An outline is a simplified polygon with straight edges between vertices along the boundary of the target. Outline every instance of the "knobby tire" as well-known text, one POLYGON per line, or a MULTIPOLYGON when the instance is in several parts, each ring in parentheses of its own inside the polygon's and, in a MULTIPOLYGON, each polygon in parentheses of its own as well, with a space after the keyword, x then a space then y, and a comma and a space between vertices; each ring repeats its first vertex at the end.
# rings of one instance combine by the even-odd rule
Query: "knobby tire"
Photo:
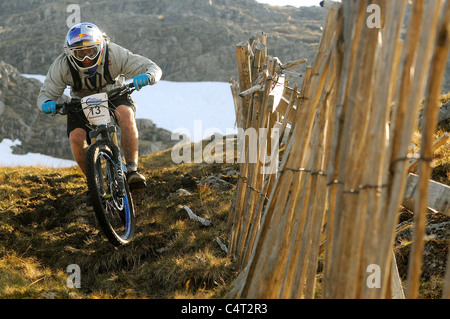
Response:
POLYGON ((117 247, 124 245, 130 242, 134 235, 135 231, 135 221, 134 206, 128 184, 124 179, 124 191, 125 197, 116 196, 114 191, 109 187, 117 181, 116 170, 113 151, 114 146, 109 146, 101 143, 97 143, 89 147, 86 159, 86 171, 89 194, 97 220, 104 234, 111 243, 117 247), (112 180, 110 176, 115 176, 112 180))

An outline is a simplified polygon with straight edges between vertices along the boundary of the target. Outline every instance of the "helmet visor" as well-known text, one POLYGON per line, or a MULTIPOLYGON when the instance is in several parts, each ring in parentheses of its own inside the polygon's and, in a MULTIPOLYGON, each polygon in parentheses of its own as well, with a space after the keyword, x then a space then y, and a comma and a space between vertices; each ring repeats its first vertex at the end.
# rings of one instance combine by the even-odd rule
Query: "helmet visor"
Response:
POLYGON ((90 60, 94 60, 98 55, 100 52, 100 46, 95 46, 78 48, 76 49, 71 49, 73 57, 79 61, 83 61, 87 58, 90 60))

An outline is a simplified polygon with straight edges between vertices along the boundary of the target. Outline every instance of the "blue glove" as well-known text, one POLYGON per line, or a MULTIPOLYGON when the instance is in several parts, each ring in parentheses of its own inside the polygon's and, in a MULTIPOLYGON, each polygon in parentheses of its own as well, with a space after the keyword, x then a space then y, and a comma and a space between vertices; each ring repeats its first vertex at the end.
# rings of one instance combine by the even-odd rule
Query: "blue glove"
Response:
POLYGON ((56 113, 56 107, 57 103, 54 101, 48 101, 44 103, 43 103, 41 107, 43 112, 46 114, 56 113))
POLYGON ((149 74, 141 74, 136 76, 135 76, 133 80, 133 83, 135 87, 138 91, 143 87, 150 84, 149 74))

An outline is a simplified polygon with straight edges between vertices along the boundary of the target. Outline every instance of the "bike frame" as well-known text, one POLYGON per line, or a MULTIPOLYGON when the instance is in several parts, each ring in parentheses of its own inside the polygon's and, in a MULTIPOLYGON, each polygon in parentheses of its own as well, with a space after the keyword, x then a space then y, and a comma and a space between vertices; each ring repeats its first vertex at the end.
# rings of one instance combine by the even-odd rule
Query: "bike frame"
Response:
MULTIPOLYGON (((127 170, 119 144, 117 136, 117 119, 114 111, 108 108, 112 118, 110 123, 97 125, 89 124, 92 129, 89 133, 91 142, 88 148, 87 155, 102 157, 105 161, 106 167, 106 175, 95 175, 96 182, 90 182, 89 176, 94 176, 88 174, 88 181, 89 189, 97 189, 97 192, 108 192, 103 194, 103 208, 94 208, 97 217, 105 220, 107 214, 116 214, 117 210, 124 212, 125 230, 123 236, 116 233, 115 227, 111 226, 109 221, 105 222, 108 224, 100 223, 102 227, 107 233, 112 234, 114 238, 107 234, 108 239, 116 246, 126 243, 134 233, 134 214, 132 201, 125 176, 126 176, 127 170), (102 149, 106 150, 99 153, 95 153, 102 149), (104 185, 105 181, 107 186, 104 185)), ((57 113, 64 115, 77 112, 82 112, 81 101, 77 100, 61 104, 57 104, 57 113)), ((131 94, 135 89, 133 83, 116 89, 107 93, 108 101, 124 94, 131 94)), ((102 171, 101 162, 90 156, 93 167, 97 166, 93 172, 98 172, 102 171)))
MULTIPOLYGON (((113 160, 117 165, 116 169, 119 177, 120 189, 123 189, 124 180, 123 175, 127 173, 127 169, 122 159, 122 153, 119 147, 117 136, 117 120, 114 112, 109 111, 112 113, 113 120, 111 123, 98 125, 88 134, 91 140, 90 148, 97 140, 108 145, 112 145, 108 142, 112 142, 115 146, 113 150, 111 150, 114 156, 113 160)), ((109 100, 127 93, 130 94, 135 90, 134 83, 129 84, 112 90, 107 93, 109 100)), ((74 108, 81 104, 78 100, 76 101, 63 103, 57 105, 57 111, 60 110, 59 114, 65 115, 73 111, 74 108)))

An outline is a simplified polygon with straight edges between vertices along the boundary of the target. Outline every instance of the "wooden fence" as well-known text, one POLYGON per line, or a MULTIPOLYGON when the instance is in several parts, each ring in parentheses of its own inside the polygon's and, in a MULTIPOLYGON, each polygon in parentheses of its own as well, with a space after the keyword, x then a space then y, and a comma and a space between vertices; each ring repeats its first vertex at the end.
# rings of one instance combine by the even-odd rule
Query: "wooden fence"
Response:
MULTIPOLYGON (((240 298, 315 298, 319 258, 323 259, 322 298, 416 298, 422 261, 426 209, 434 204, 428 199, 432 153, 432 137, 437 124, 438 105, 449 47, 450 24, 450 5, 447 0, 413 0, 407 25, 403 26, 408 0, 343 0, 342 4, 325 0, 328 16, 316 58, 313 64, 305 69, 302 86, 289 84, 296 73, 294 68, 307 61, 299 60, 284 64, 277 58, 268 55, 266 35, 237 45, 236 50, 240 80, 233 87, 238 127, 253 130, 261 135, 271 133, 255 154, 254 148, 246 146, 242 150, 242 163, 235 201, 229 219, 230 239, 228 253, 238 264, 240 273, 229 296, 240 298), (409 194, 415 213, 415 228, 405 293, 402 288, 393 251, 398 214, 407 192, 406 183, 416 185, 409 194), (417 123, 419 106, 423 98, 425 119, 420 155, 416 159, 420 175, 409 175, 409 146, 417 123), (369 28, 367 22, 371 13, 367 10, 373 3, 381 8, 381 28, 369 28), (278 163, 275 153, 281 155, 278 163)), ((438 198, 440 212, 449 214, 449 187, 439 184, 443 198, 438 198)), ((450 298, 450 256, 443 297, 450 298)))

